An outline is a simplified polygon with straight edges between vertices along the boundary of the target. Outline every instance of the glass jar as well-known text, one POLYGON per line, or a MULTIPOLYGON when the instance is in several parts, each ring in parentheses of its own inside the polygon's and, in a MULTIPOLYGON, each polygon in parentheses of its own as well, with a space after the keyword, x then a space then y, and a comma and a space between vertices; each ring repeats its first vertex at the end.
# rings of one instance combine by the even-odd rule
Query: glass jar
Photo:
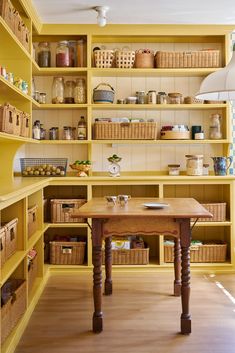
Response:
POLYGON ((148 104, 156 104, 156 91, 152 90, 150 91, 148 91, 148 104))
POLYGON ((144 104, 145 102, 145 91, 137 91, 136 94, 137 100, 137 104, 144 104))
POLYGON ((42 104, 46 104, 46 93, 42 93, 42 91, 39 96, 39 103, 42 104))
POLYGON ((186 171, 187 175, 194 176, 199 176, 203 175, 203 155, 186 155, 185 157, 187 158, 186 165, 186 171))
POLYGON ((167 104, 167 94, 164 92, 158 92, 156 99, 156 103, 159 104, 167 104))
POLYGON ((84 67, 85 65, 85 43, 84 38, 83 40, 82 38, 77 41, 77 67, 84 67))
POLYGON ((211 119, 209 131, 209 138, 212 139, 220 139, 222 138, 221 127, 221 116, 218 114, 212 114, 211 117, 211 119))
POLYGON ((59 135, 59 131, 58 127, 53 127, 49 129, 49 139, 52 140, 58 140, 59 135))
POLYGON ((70 104, 74 103, 74 94, 75 82, 73 81, 66 81, 65 84, 65 88, 64 101, 66 104, 70 104))
POLYGON ((71 126, 64 126, 63 129, 63 139, 66 140, 73 140, 73 131, 71 126))
POLYGON ((174 176, 178 176, 179 174, 179 172, 180 164, 169 164, 168 167, 169 175, 174 176))
POLYGON ((46 129, 43 128, 43 124, 40 124, 40 140, 45 140, 46 138, 46 129))
POLYGON ((32 131, 33 140, 34 139, 40 140, 40 121, 38 120, 37 119, 34 123, 32 131))
POLYGON ((51 65, 51 57, 50 44, 47 42, 40 42, 38 45, 38 63, 39 67, 50 67, 51 65))
POLYGON ((68 67, 70 66, 69 49, 68 41, 62 41, 58 42, 56 50, 56 67, 68 67))
POLYGON ((86 102, 86 94, 85 79, 81 78, 77 78, 79 79, 76 79, 76 84, 74 90, 74 102, 77 104, 85 104, 86 102))
POLYGON ((169 101, 170 104, 181 104, 182 98, 182 94, 180 93, 168 93, 169 101))
POLYGON ((52 90, 52 103, 55 104, 60 104, 64 103, 64 81, 63 77, 54 77, 53 81, 52 90))
POLYGON ((69 40, 71 41, 68 41, 69 51, 69 66, 72 67, 76 67, 77 65, 77 41, 73 40, 69 40))

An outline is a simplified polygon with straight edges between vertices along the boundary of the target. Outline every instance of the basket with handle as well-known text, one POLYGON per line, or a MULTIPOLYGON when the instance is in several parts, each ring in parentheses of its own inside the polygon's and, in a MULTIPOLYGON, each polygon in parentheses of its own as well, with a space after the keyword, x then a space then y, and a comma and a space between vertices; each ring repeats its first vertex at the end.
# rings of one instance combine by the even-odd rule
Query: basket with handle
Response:
POLYGON ((94 50, 94 61, 95 67, 100 68, 110 68, 113 66, 114 58, 114 51, 112 50, 102 50, 98 49, 100 50, 94 50))
POLYGON ((135 51, 127 50, 118 50, 115 52, 115 56, 116 66, 118 68, 131 68, 134 66, 135 56, 135 51))
POLYGON ((99 83, 93 90, 93 99, 94 103, 113 103, 114 99, 114 95, 115 93, 114 89, 110 84, 104 83, 99 83), (107 89, 98 89, 103 86, 103 87, 107 89))

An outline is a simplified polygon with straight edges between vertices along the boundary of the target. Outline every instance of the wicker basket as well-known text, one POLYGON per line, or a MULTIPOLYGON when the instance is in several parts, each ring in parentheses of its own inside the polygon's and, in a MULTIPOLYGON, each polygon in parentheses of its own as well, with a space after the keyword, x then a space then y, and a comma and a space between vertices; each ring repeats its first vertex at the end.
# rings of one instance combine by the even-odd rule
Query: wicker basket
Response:
POLYGON ((34 206, 28 209, 28 238, 30 238, 36 231, 38 227, 38 214, 37 216, 38 205, 34 205, 34 206))
POLYGON ((220 63, 220 50, 202 50, 200 51, 194 51, 172 52, 160 51, 156 52, 155 57, 156 67, 159 68, 201 68, 199 67, 206 68, 214 68, 219 67, 220 63))
POLYGON ((51 264, 62 265, 78 265, 83 264, 84 260, 85 251, 85 247, 86 243, 84 242, 59 242, 53 241, 51 242, 50 243, 50 262, 51 264))
MULTIPOLYGON (((201 203, 201 205, 205 208, 211 213, 213 214, 213 217, 211 218, 199 218, 198 221, 201 222, 222 222, 226 221, 226 203, 201 203)), ((197 219, 193 218, 192 221, 194 221, 197 219)))
POLYGON ((2 268, 6 260, 5 261, 6 254, 5 256, 6 240, 6 231, 5 227, 0 227, 0 255, 1 259, 0 259, 1 264, 1 268, 2 268))
POLYGON ((20 319, 23 315, 26 309, 26 281, 19 279, 9 279, 3 287, 7 285, 9 290, 11 294, 8 301, 1 307, 1 344, 2 344, 14 328, 20 319))
POLYGON ((204 102, 204 100, 202 100, 198 99, 193 96, 187 96, 185 97, 184 98, 184 104, 203 104, 204 102))
POLYGON ((13 128, 13 134, 19 136, 20 136, 22 123, 22 112, 20 110, 16 109, 15 112, 15 116, 13 128))
MULTIPOLYGON (((203 263, 212 262, 225 262, 226 260, 227 244, 221 242, 221 244, 210 244, 196 245, 192 245, 190 248, 190 262, 200 262, 198 263, 205 262, 203 263)), ((174 260, 174 245, 169 245, 164 244, 164 262, 173 262, 174 260)))
POLYGON ((26 113, 22 112, 22 117, 21 128, 20 135, 24 137, 30 137, 30 128, 29 130, 30 122, 30 115, 26 113))
POLYGON ((38 256, 36 255, 30 262, 28 270, 28 292, 30 293, 32 289, 37 276, 38 264, 38 256))
POLYGON ((154 68, 154 54, 152 50, 144 49, 140 49, 136 51, 135 56, 135 67, 138 68, 154 68))
POLYGON ((107 103, 113 103, 114 99, 115 92, 112 86, 106 83, 100 83, 100 84, 96 86, 93 90, 93 99, 94 103, 102 104, 102 103, 106 104, 107 103), (107 89, 98 89, 102 86, 107 89))
POLYGON ((30 33, 28 29, 24 23, 22 23, 21 41, 21 42, 27 51, 29 52, 30 44, 30 33))
POLYGON ((157 122, 148 122, 126 123, 104 122, 99 121, 94 123, 93 129, 94 135, 94 139, 147 139, 151 140, 157 139, 157 122))
POLYGON ((10 0, 0 0, 0 15, 11 29, 13 32, 14 30, 15 21, 14 12, 14 8, 10 0))
POLYGON ((135 56, 135 51, 121 50, 123 51, 118 50, 117 52, 116 50, 115 57, 116 67, 119 68, 131 68, 134 66, 135 56))
MULTIPOLYGON (((112 264, 123 265, 147 265, 149 262, 149 248, 141 249, 142 248, 138 248, 134 249, 129 249, 131 250, 123 249, 112 250, 112 264)), ((105 262, 104 249, 102 252, 102 263, 104 264, 105 262)))
POLYGON ((7 103, 1 106, 0 107, 0 131, 3 132, 11 134, 15 133, 14 132, 14 128, 16 117, 15 119, 16 112, 16 108, 13 106, 7 103))
POLYGON ((5 245, 5 260, 7 260, 16 252, 17 248, 17 230, 18 218, 16 218, 5 224, 4 223, 5 229, 6 240, 5 245))
POLYGON ((85 222, 85 219, 80 217, 74 218, 70 216, 75 213, 82 205, 86 203, 86 199, 52 199, 50 200, 51 206, 51 222, 54 223, 78 223, 85 222))
POLYGON ((114 51, 112 50, 95 50, 94 53, 94 61, 95 67, 100 68, 110 68, 113 66, 114 60, 114 51))

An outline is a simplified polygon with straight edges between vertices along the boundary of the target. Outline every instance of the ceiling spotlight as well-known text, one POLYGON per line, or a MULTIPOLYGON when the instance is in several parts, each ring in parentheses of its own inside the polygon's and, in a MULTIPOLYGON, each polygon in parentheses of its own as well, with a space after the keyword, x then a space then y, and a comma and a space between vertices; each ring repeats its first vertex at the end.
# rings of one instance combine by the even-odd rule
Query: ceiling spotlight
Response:
POLYGON ((97 17, 97 23, 100 27, 104 27, 106 24, 107 20, 106 18, 106 14, 109 9, 109 7, 105 6, 97 6, 93 8, 98 14, 97 17))

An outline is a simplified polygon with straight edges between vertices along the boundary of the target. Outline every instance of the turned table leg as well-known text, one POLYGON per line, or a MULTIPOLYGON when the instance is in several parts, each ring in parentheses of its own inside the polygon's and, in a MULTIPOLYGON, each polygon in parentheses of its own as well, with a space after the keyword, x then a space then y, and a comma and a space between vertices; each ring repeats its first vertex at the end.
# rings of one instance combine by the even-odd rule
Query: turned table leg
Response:
POLYGON ((174 296, 180 296, 181 294, 181 282, 180 278, 181 260, 181 252, 180 239, 178 238, 174 238, 174 272, 175 276, 174 283, 174 296))
POLYGON ((93 219, 92 224, 92 252, 93 274, 93 298, 94 302, 93 325, 93 332, 98 333, 103 330, 103 324, 102 301, 102 220, 98 219, 93 219))
POLYGON ((105 239, 105 287, 104 294, 107 295, 111 295, 112 293, 112 246, 111 248, 112 237, 110 236, 105 239))

